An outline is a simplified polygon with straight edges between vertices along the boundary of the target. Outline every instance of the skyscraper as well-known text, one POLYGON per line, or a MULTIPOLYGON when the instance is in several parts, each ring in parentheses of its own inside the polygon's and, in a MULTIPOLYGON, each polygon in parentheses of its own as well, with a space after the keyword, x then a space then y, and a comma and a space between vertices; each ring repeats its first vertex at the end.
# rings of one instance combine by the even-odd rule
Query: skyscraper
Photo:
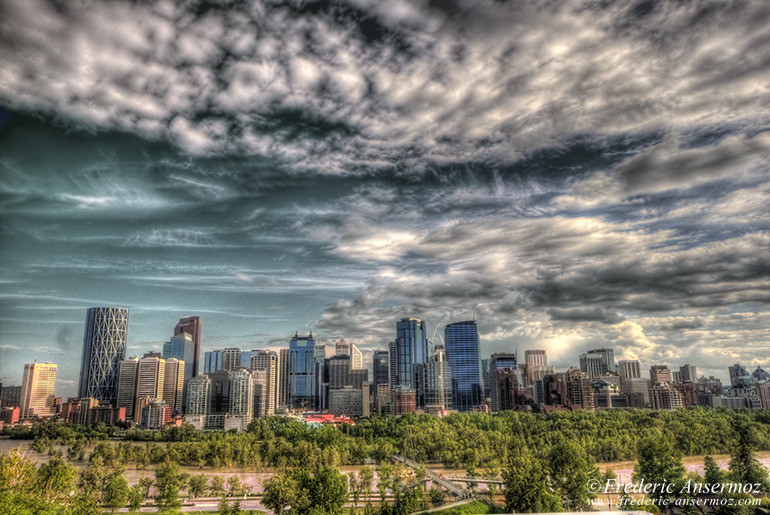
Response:
MULTIPOLYGON (((389 385, 389 360, 388 351, 379 350, 373 352, 373 381, 375 396, 379 398, 379 385, 389 385)), ((390 400, 382 400, 386 403, 390 400)))
POLYGON ((282 348, 279 352, 279 367, 280 371, 278 377, 278 401, 277 408, 286 409, 289 405, 290 388, 289 387, 289 375, 290 354, 288 348, 282 348))
MULTIPOLYGON (((412 392, 414 396, 400 395, 400 399, 413 398, 416 407, 421 409, 425 404, 425 397, 424 384, 420 384, 420 377, 424 377, 424 371, 428 358, 428 345, 425 330, 425 324, 422 320, 415 318, 402 318, 397 324, 397 338, 391 345, 391 387, 393 391, 403 393, 412 392)), ((411 400, 407 404, 411 404, 411 400)))
POLYGON ((57 369, 57 365, 49 362, 43 363, 34 362, 29 364, 24 365, 23 378, 21 388, 21 419, 27 419, 36 416, 45 417, 51 415, 51 406, 50 399, 53 395, 57 369))
POLYGON ((681 366, 679 370, 682 382, 693 382, 693 383, 697 381, 697 371, 695 366, 687 364, 681 366))
POLYGON ((311 334, 307 336, 299 337, 297 333, 290 341, 289 352, 289 402, 291 408, 302 408, 317 409, 317 388, 316 346, 311 334))
POLYGON ((278 386, 280 382, 280 362, 277 352, 266 350, 261 350, 255 355, 251 356, 250 365, 250 370, 266 370, 265 385, 262 394, 264 398, 264 413, 269 416, 274 415, 279 402, 278 395, 278 386))
POLYGON ((435 345, 431 356, 428 361, 426 377, 426 405, 435 406, 439 406, 445 409, 451 409, 453 400, 451 369, 447 360, 445 349, 443 345, 435 345))
POLYGON ((450 366, 452 378, 455 408, 460 411, 466 411, 481 404, 483 390, 480 376, 479 343, 476 321, 472 320, 453 323, 446 326, 445 331, 445 341, 447 357, 450 366))
POLYGON ((666 382, 672 382, 673 380, 671 371, 668 366, 664 365, 657 365, 650 368, 650 377, 652 386, 666 382))
MULTIPOLYGON (((136 394, 137 398, 149 397, 151 399, 155 399, 162 400, 165 377, 165 360, 157 353, 146 353, 138 362, 136 389, 136 394)), ((137 406, 136 411, 140 411, 137 406)))
MULTIPOLYGON (((121 361, 119 367, 119 379, 117 393, 117 408, 125 407, 126 411, 126 417, 130 419, 134 418, 134 412, 136 397, 136 392, 138 365, 139 359, 135 356, 121 361)), ((138 422, 139 418, 137 415, 136 419, 138 422)))
MULTIPOLYGON (((499 411, 507 408, 506 400, 501 395, 506 395, 510 388, 511 384, 511 377, 516 380, 517 362, 517 357, 515 353, 496 353, 491 356, 489 367, 490 383, 490 395, 492 411, 499 411)), ((507 409, 512 409, 508 406, 507 409)))
POLYGON ((254 393, 254 379, 251 372, 241 369, 229 373, 229 415, 241 418, 243 422, 242 428, 246 427, 253 417, 254 393))
POLYGON ((225 370, 232 371, 241 368, 241 349, 236 347, 226 348, 223 351, 223 369, 225 370))
POLYGON ((199 375, 199 368, 201 341, 202 323, 199 316, 187 316, 180 319, 174 330, 174 335, 185 333, 191 335, 193 344, 193 355, 191 361, 185 360, 185 361, 191 369, 191 377, 199 375))
POLYGON ((212 381, 207 375, 200 375, 193 378, 188 385, 186 409, 186 415, 195 416, 207 415, 210 409, 212 381))
POLYGON ((78 395, 81 398, 93 398, 113 404, 117 398, 117 394, 119 363, 124 359, 125 355, 129 313, 127 308, 94 307, 88 310, 85 328, 84 343, 81 365, 78 395))
MULTIPOLYGON (((192 369, 192 364, 194 360, 194 342, 191 334, 183 332, 172 337, 169 341, 164 343, 163 350, 163 358, 167 360, 173 358, 183 362, 184 364, 184 372, 182 392, 182 407, 186 401, 186 391, 187 385, 193 376, 192 369)), ((175 410, 179 410, 173 405, 169 404, 175 410)))
POLYGON ((584 353, 579 356, 580 368, 588 377, 592 379, 600 376, 606 372, 606 368, 603 356, 597 353, 584 353))
POLYGON ((182 409, 184 389, 184 383, 186 363, 175 358, 170 358, 165 360, 164 376, 162 398, 173 412, 181 413, 182 409))

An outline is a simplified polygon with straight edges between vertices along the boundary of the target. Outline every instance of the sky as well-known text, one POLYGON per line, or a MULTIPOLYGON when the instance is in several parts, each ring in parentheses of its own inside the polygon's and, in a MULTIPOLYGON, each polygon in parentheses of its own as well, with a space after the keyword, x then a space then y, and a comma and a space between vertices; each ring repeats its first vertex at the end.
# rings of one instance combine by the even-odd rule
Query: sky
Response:
POLYGON ((495 352, 544 348, 558 370, 577 364, 579 354, 591 348, 613 346, 617 358, 640 359, 643 366, 693 364, 703 374, 726 378, 728 364, 770 368, 770 7, 764 0, 602 2, 594 0, 522 1, 184 1, 170 2, 0 0, 0 382, 19 384, 24 362, 49 360, 58 364, 57 394, 76 395, 86 309, 93 306, 129 306, 128 356, 160 349, 180 316, 198 314, 203 319, 203 351, 235 345, 244 349, 283 347, 297 330, 329 344, 343 337, 369 354, 394 339, 396 321, 409 315, 425 319, 430 333, 450 322, 477 318, 483 358, 495 352))

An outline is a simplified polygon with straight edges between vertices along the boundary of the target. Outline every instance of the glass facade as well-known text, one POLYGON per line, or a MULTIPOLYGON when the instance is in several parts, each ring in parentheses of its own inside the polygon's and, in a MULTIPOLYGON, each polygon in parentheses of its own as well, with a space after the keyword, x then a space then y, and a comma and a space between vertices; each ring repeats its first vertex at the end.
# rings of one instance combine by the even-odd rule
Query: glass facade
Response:
POLYGON ((451 371, 455 410, 466 411, 481 404, 483 391, 481 382, 478 333, 475 321, 463 321, 447 325, 445 329, 445 342, 447 357, 451 371))
POLYGON ((403 318, 397 324, 397 336, 392 345, 393 356, 391 356, 395 369, 392 373, 394 383, 393 386, 394 390, 415 392, 415 399, 417 407, 421 407, 425 405, 424 369, 428 360, 428 347, 425 324, 422 320, 414 318, 403 318))
POLYGON ((303 408, 316 409, 316 361, 315 350, 316 346, 312 336, 300 337, 296 334, 290 341, 289 352, 289 375, 290 405, 294 408, 303 408))

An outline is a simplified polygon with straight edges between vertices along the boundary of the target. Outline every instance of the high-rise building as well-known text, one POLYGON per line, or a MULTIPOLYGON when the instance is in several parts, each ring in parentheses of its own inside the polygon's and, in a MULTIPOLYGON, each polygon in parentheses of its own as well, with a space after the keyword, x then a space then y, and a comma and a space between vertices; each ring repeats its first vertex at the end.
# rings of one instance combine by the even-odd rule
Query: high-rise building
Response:
POLYGON ((547 375, 551 375, 555 374, 555 368, 548 365, 546 351, 539 349, 525 350, 525 363, 523 369, 519 366, 523 376, 519 378, 524 387, 533 387, 533 394, 534 390, 535 382, 543 378, 547 375))
POLYGON ((214 350, 212 351, 206 351, 204 354, 204 374, 212 374, 220 370, 224 369, 224 350, 214 350))
POLYGON ((641 364, 639 360, 621 360, 618 364, 618 371, 621 382, 625 379, 630 378, 641 378, 641 364))
MULTIPOLYGON (((126 408, 126 417, 130 419, 134 419, 134 414, 136 396, 138 366, 139 360, 136 356, 121 361, 119 367, 119 375, 117 395, 117 408, 126 408)), ((139 415, 135 418, 139 421, 139 415)))
POLYGON ((598 353, 584 353, 579 356, 580 368, 588 377, 592 379, 600 376, 607 371, 603 355, 598 353))
POLYGON ((481 376, 483 388, 483 396, 485 400, 489 398, 491 399, 491 392, 490 388, 491 384, 490 367, 490 358, 481 359, 481 376))
POLYGON ((676 409, 684 407, 684 400, 682 395, 670 382, 655 382, 653 379, 653 384, 650 389, 650 398, 652 409, 658 410, 663 409, 676 409))
POLYGON ((162 398, 173 412, 181 413, 183 403, 184 385, 186 362, 174 358, 165 359, 165 365, 162 398))
POLYGON ((355 344, 350 344, 350 350, 351 368, 358 370, 363 369, 363 355, 361 351, 357 347, 355 344))
POLYGON ((749 383, 751 378, 750 374, 746 368, 739 364, 735 364, 728 367, 731 385, 733 387, 739 387, 749 383))
POLYGON ((547 366, 548 364, 546 350, 538 349, 525 350, 525 363, 529 369, 531 367, 547 366))
POLYGON ((197 376, 200 372, 199 367, 201 344, 202 323, 199 316, 187 316, 180 319, 175 327, 174 332, 174 336, 184 333, 189 334, 192 339, 193 347, 191 359, 175 357, 178 359, 183 359, 190 369, 191 377, 197 376))
POLYGON ((373 383, 376 387, 382 384, 389 384, 389 358, 387 350, 378 350, 373 352, 373 383))
MULTIPOLYGON (((271 415, 274 414, 274 404, 273 407, 273 413, 269 413, 270 397, 270 386, 269 388, 270 377, 269 368, 255 368, 250 370, 253 382, 253 404, 252 413, 254 418, 271 415)), ((253 361, 255 356, 251 356, 253 361)))
POLYGON ((602 348, 598 349, 587 350, 587 354, 595 354, 601 356, 603 369, 602 373, 610 372, 615 373, 617 368, 615 363, 614 354, 614 349, 608 348, 602 348))
POLYGON ((483 391, 480 374, 479 347, 479 341, 476 320, 451 323, 445 327, 445 342, 447 358, 450 366, 453 385, 454 402, 455 410, 466 411, 481 404, 483 391))
POLYGON ((651 367, 650 372, 650 377, 652 385, 660 384, 665 382, 669 383, 673 381, 673 376, 668 366, 664 365, 657 365, 651 367))
POLYGON ((162 355, 164 359, 174 358, 185 362, 185 371, 184 380, 185 384, 194 376, 192 366, 194 359, 194 341, 192 336, 188 333, 183 332, 170 338, 170 341, 164 343, 162 355))
MULTIPOLYGON (((138 361, 136 394, 137 398, 147 397, 151 399, 162 400, 165 375, 165 360, 161 358, 159 353, 152 353, 147 353, 138 361)), ((136 412, 140 412, 139 408, 135 407, 136 412)))
POLYGON ((567 395, 570 405, 579 405, 582 409, 593 410, 595 406, 594 392, 591 381, 587 374, 578 368, 572 367, 565 373, 565 383, 567 395))
POLYGON ((311 334, 300 338, 297 334, 291 339, 289 349, 289 403, 292 408, 299 408, 318 409, 318 403, 317 394, 318 390, 316 345, 311 334))
POLYGON ((495 392, 494 397, 497 402, 497 406, 492 408, 495 411, 513 410, 517 407, 518 393, 518 380, 515 368, 500 368, 495 371, 496 378, 495 383, 495 392))
POLYGON ((413 392, 414 396, 404 395, 400 396, 398 402, 393 402, 394 407, 399 408, 410 409, 412 398, 417 408, 425 406, 425 385, 420 383, 420 378, 424 376, 424 371, 428 358, 428 346, 424 322, 416 318, 402 318, 397 324, 397 337, 391 346, 391 387, 394 392, 413 392))
POLYGON ((46 417, 52 415, 51 404, 55 383, 57 369, 57 365, 49 362, 43 363, 35 363, 25 364, 21 388, 21 400, 20 405, 21 411, 20 415, 22 419, 28 419, 35 416, 46 417))
POLYGON ((512 371, 514 380, 516 379, 517 363, 517 357, 515 353, 496 353, 491 356, 489 368, 490 380, 490 391, 491 407, 492 411, 499 411, 504 409, 504 401, 500 396, 501 392, 505 391, 510 387, 511 375, 507 372, 512 371), (505 379, 505 385, 501 382, 505 379))
POLYGON ((288 348, 282 348, 279 352, 279 366, 280 370, 278 379, 279 383, 278 388, 278 408, 285 409, 289 407, 290 388, 289 387, 289 378, 290 352, 288 348))
POLYGON ((223 349, 223 362, 222 369, 230 371, 237 370, 241 367, 241 349, 236 347, 223 349))
POLYGON ((453 401, 452 382, 451 370, 446 355, 445 349, 443 345, 435 345, 431 356, 428 361, 426 377, 426 406, 433 406, 440 407, 444 409, 451 409, 453 401))
POLYGON ((21 393, 22 385, 11 385, 2 387, 2 392, 0 392, 0 406, 5 407, 19 407, 21 404, 21 393))
POLYGON ((78 395, 81 399, 91 397, 103 402, 112 404, 116 402, 118 382, 119 364, 125 357, 126 343, 129 315, 129 310, 124 308, 95 307, 88 309, 85 328, 83 353, 82 355, 78 395))
POLYGON ((276 352, 267 350, 261 350, 255 355, 251 356, 250 365, 251 370, 266 370, 265 384, 264 391, 260 393, 264 396, 264 402, 265 406, 264 413, 260 413, 260 416, 264 414, 270 416, 274 415, 279 402, 278 386, 280 382, 280 361, 279 356, 276 352))
POLYGON ((200 375, 191 379, 188 385, 188 394, 186 408, 186 415, 195 416, 206 415, 208 414, 211 401, 211 389, 212 383, 209 375, 200 375))
POLYGON ((244 429, 253 418, 254 392, 254 378, 251 372, 241 369, 229 372, 229 415, 235 417, 241 418, 243 422, 241 428, 244 429))

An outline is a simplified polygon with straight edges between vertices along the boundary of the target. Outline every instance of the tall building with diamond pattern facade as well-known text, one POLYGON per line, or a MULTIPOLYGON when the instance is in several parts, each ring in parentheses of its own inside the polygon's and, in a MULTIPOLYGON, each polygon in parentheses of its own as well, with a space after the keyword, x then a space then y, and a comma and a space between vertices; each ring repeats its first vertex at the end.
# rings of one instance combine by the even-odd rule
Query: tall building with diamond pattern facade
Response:
POLYGON ((128 308, 95 307, 88 309, 87 314, 78 394, 79 398, 93 398, 103 402, 114 404, 117 399, 119 368, 120 363, 125 357, 129 312, 128 308))

